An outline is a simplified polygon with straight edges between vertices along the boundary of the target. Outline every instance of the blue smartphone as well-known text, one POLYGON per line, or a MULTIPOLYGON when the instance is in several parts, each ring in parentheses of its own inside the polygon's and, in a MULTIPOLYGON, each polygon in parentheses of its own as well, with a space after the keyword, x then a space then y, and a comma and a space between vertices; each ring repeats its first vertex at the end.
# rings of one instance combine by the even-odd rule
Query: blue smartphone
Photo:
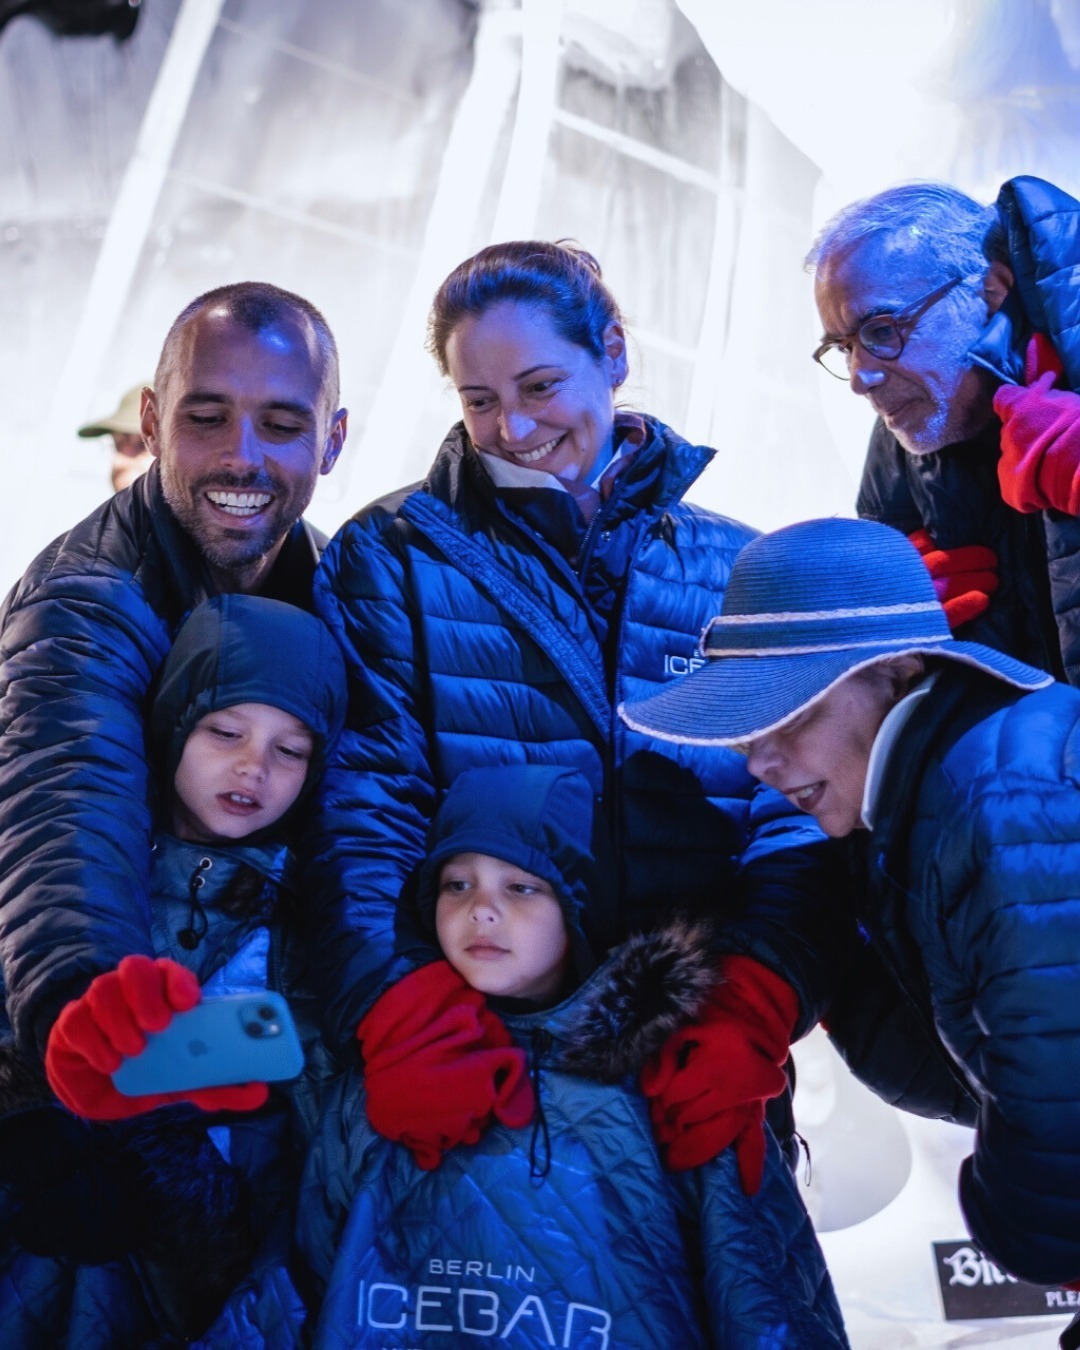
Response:
POLYGON ((185 1013, 177 1013, 164 1032, 148 1033, 145 1051, 124 1061, 111 1077, 119 1093, 130 1096, 173 1092, 228 1085, 286 1080, 296 1077, 303 1068, 304 1056, 288 1005, 280 994, 270 991, 207 998, 185 1013))

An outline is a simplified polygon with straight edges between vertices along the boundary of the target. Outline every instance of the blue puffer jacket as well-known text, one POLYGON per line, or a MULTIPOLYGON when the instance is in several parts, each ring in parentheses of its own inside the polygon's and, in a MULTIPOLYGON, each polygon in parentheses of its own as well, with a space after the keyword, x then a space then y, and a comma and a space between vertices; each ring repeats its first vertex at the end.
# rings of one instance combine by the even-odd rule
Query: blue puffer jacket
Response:
POLYGON ((403 885, 422 855, 425 832, 441 795, 461 770, 481 764, 536 762, 578 768, 602 800, 621 869, 621 929, 607 943, 657 919, 676 895, 683 906, 752 912, 730 946, 748 951, 788 979, 800 994, 804 1028, 816 1020, 842 937, 835 916, 841 886, 831 868, 832 852, 812 823, 771 790, 758 788, 735 753, 661 745, 633 732, 614 716, 614 707, 696 667, 698 635, 720 606, 731 563, 752 531, 680 501, 712 454, 647 418, 648 437, 591 524, 576 571, 494 488, 460 425, 450 432, 424 484, 375 503, 347 523, 328 547, 315 582, 316 607, 341 640, 353 683, 351 722, 324 783, 321 836, 312 849, 311 889, 322 902, 319 960, 331 1002, 329 1034, 337 1045, 348 1044, 363 1013, 386 986, 435 956, 397 904, 403 885), (591 597, 603 596, 606 625, 598 622, 591 597))
MULTIPOLYGON (((960 1199, 971 1232, 996 1262, 1024 1279, 1046 1284, 1080 1278, 1080 692, 1059 683, 1024 695, 987 675, 949 664, 903 731, 888 760, 871 841, 869 899, 863 921, 893 978, 897 996, 948 1055, 954 1081, 944 1100, 970 1099, 977 1111, 976 1145, 961 1172, 960 1199)), ((910 1069, 891 1042, 873 1046, 866 1076, 878 1090, 883 1079, 903 1083, 910 1069)))
MULTIPOLYGON (((148 693, 177 629, 190 608, 216 590, 200 553, 164 503, 156 464, 134 486, 116 495, 39 555, 7 599, 0 615, 0 962, 14 1034, 26 1052, 40 1054, 56 1016, 67 1001, 82 994, 94 976, 117 965, 126 954, 152 952, 148 905, 151 826, 144 730, 148 693)), ((294 526, 264 588, 264 594, 308 608, 320 537, 302 522, 294 526)))
MULTIPOLYGON (((1025 516, 1004 505, 997 482, 1000 424, 995 417, 986 432, 973 440, 921 455, 909 455, 879 421, 872 434, 857 503, 858 515, 893 526, 908 534, 924 526, 943 549, 980 543, 998 554, 1000 585, 986 613, 956 632, 958 637, 984 642, 1080 686, 1080 521, 1053 510, 1025 516)), ((996 207, 1006 232, 1015 286, 972 350, 971 358, 1006 383, 1023 383, 1026 343, 1035 329, 1049 334, 1062 358, 1070 388, 1080 391, 1080 327, 1076 315, 1074 271, 1080 264, 1080 203, 1052 185, 1032 177, 1018 177, 1003 184, 996 207)))

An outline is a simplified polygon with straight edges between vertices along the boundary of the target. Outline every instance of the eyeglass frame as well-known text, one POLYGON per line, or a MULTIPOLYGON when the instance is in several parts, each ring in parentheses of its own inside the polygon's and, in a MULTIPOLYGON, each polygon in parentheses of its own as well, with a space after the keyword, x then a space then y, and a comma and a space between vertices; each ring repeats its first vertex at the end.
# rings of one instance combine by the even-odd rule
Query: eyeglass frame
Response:
POLYGON ((849 368, 846 373, 834 372, 824 362, 823 358, 830 349, 842 350, 844 344, 857 342, 868 354, 878 360, 893 361, 899 360, 915 327, 922 316, 956 287, 977 273, 971 273, 950 278, 923 296, 893 312, 885 311, 866 317, 847 338, 839 339, 826 339, 813 351, 812 358, 825 372, 838 379, 846 380, 850 378, 850 351, 844 355, 849 368), (862 340, 861 334, 864 328, 875 321, 887 318, 895 325, 900 333, 900 347, 892 356, 877 351, 862 340))

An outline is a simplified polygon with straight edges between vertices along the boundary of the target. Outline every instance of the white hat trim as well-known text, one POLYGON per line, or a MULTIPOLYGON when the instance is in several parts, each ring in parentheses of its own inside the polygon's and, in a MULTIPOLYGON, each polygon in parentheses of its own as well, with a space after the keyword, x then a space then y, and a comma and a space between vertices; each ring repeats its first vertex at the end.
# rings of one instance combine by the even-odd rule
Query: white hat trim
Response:
POLYGON ((882 606, 869 606, 843 609, 839 608, 822 611, 794 611, 788 612, 718 615, 710 622, 709 627, 716 626, 799 622, 933 612, 942 609, 938 601, 917 603, 882 606))
POLYGON ((951 640, 951 634, 944 634, 936 637, 923 635, 830 644, 815 644, 804 646, 774 647, 775 646, 742 649, 725 647, 721 648, 702 647, 702 655, 715 658, 732 657, 809 655, 824 652, 896 646, 926 645, 932 643, 943 643, 951 640))

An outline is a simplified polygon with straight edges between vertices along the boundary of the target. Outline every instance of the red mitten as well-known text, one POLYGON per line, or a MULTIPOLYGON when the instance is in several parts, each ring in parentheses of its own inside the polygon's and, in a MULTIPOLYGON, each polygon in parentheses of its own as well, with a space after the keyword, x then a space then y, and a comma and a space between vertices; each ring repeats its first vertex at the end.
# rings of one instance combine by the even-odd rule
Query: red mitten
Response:
POLYGON ((84 995, 66 1004, 53 1026, 46 1046, 45 1069, 50 1086, 64 1105, 74 1113, 95 1120, 116 1120, 138 1115, 162 1105, 188 1101, 207 1111, 257 1109, 269 1095, 265 1084, 256 1083, 183 1092, 129 1097, 117 1092, 110 1077, 125 1057, 138 1055, 146 1046, 146 1033, 165 1030, 176 1013, 189 1010, 200 1001, 201 991, 194 974, 174 961, 135 955, 123 958, 117 969, 96 977, 84 995))
POLYGON ((950 628, 954 630, 976 618, 988 608, 991 596, 999 587, 997 555, 986 546, 970 545, 947 550, 938 548, 927 530, 920 529, 907 536, 919 552, 934 584, 935 591, 946 615, 950 628))
POLYGON ((1027 387, 1002 385, 994 396, 994 410, 1002 420, 1001 455, 998 465, 998 478, 1003 500, 1014 509, 1025 513, 1051 508, 1073 515, 1080 514, 1080 395, 1053 388, 1062 371, 1061 362, 1048 339, 1037 333, 1029 344, 1026 361, 1027 387))
POLYGON ((494 1118, 514 1128, 526 1125, 532 1117, 535 1103, 524 1051, 515 1047, 505 1026, 487 1007, 483 994, 471 988, 446 961, 439 961, 409 974, 385 992, 367 1013, 357 1030, 365 1065, 366 1108, 370 1123, 381 1135, 408 1146, 421 1169, 437 1168, 445 1151, 457 1145, 475 1143, 494 1118))
POLYGON ((1051 372, 1057 377, 1063 376, 1064 372, 1063 364, 1049 337, 1041 332, 1035 332, 1029 342, 1025 354, 1025 385, 1032 385, 1045 374, 1051 372))
POLYGON ((734 1146, 744 1193, 752 1195, 760 1188, 765 1157, 764 1101, 781 1093, 788 1083, 782 1065, 788 1059, 790 1036, 799 1010, 796 995, 789 985, 753 959, 743 956, 728 956, 721 961, 720 978, 696 1024, 677 1030, 641 1072, 641 1088, 648 1098, 655 1135, 672 1170, 683 1170, 701 1165, 729 1146, 734 1146))

